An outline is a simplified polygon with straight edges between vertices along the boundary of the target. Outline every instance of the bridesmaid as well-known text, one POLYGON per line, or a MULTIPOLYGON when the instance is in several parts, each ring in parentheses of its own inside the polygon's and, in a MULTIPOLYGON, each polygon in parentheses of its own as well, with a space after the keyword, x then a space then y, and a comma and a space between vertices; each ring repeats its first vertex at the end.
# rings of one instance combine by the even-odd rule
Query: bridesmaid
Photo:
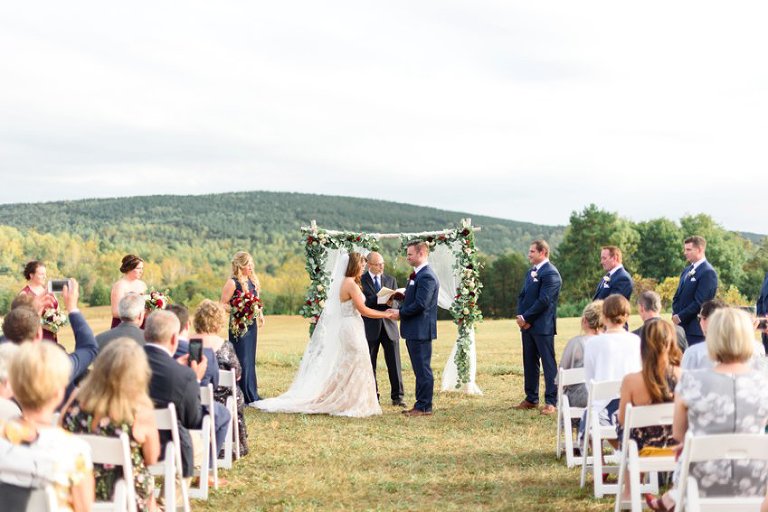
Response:
MULTIPOLYGON (((230 329, 229 338, 234 347, 242 369, 242 375, 238 383, 243 393, 245 403, 252 406, 257 401, 261 399, 258 394, 257 385, 257 379, 255 365, 258 328, 264 325, 264 317, 260 312, 257 320, 248 328, 247 332, 240 337, 235 337, 230 329)), ((253 259, 249 253, 241 251, 235 254, 232 260, 232 276, 225 284, 222 291, 221 303, 228 306, 236 291, 248 290, 258 296, 260 292, 260 286, 259 281, 254 271, 254 264, 253 259)))
POLYGON ((122 258, 120 272, 124 275, 113 286, 111 292, 111 307, 112 319, 111 328, 116 327, 120 322, 118 307, 120 301, 127 293, 132 292, 142 295, 146 294, 147 286, 141 279, 144 267, 144 260, 135 255, 129 254, 122 258))
MULTIPOLYGON (((26 294, 34 296, 39 296, 50 295, 52 302, 51 308, 58 309, 59 305, 53 294, 49 294, 47 288, 47 276, 45 264, 41 261, 33 260, 26 264, 23 274, 27 282, 26 286, 20 291, 20 294, 26 294)), ((43 339, 45 339, 56 342, 58 338, 56 334, 44 328, 43 331, 43 339)))

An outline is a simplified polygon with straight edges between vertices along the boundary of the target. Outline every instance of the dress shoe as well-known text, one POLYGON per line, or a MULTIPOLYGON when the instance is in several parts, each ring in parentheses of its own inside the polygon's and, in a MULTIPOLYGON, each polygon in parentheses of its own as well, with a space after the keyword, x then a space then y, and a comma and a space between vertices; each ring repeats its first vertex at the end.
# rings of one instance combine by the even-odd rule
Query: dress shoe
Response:
POLYGON ((402 400, 393 400, 392 403, 393 406, 397 406, 405 408, 406 407, 407 407, 406 403, 402 400))
POLYGON ((550 404, 546 404, 541 408, 540 413, 542 415, 551 415, 556 414, 557 410, 555 406, 550 404))
POLYGON ((526 410, 535 409, 539 406, 537 404, 530 402, 526 400, 522 400, 518 405, 512 407, 513 409, 520 410, 526 410))
POLYGON ((403 411, 403 414, 410 417, 421 416, 430 416, 433 414, 432 411, 424 411, 414 408, 411 409, 406 411, 403 411))

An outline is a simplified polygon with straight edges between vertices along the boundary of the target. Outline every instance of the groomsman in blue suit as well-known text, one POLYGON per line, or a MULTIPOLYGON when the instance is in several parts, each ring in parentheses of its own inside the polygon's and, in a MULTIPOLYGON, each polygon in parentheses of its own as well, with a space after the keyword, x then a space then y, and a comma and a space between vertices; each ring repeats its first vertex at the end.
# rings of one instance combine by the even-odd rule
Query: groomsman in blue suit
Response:
POLYGON ((684 244, 684 255, 689 264, 682 272, 677 290, 673 298, 672 307, 672 322, 683 327, 690 347, 705 340, 698 319, 698 315, 703 303, 715 298, 718 285, 718 277, 716 272, 705 256, 706 242, 702 236, 692 236, 685 239, 684 244))
POLYGON ((516 320, 521 330, 523 354, 525 399, 513 408, 520 410, 537 408, 539 403, 539 389, 540 361, 544 371, 545 389, 545 404, 541 409, 541 414, 549 415, 556 413, 557 389, 555 382, 557 371, 554 348, 554 337, 556 333, 556 312, 562 280, 558 271, 549 261, 549 246, 545 240, 534 240, 529 249, 528 258, 533 266, 526 275, 524 285, 518 299, 517 314, 516 320))
MULTIPOLYGON (((756 315, 761 318, 765 318, 768 314, 768 273, 766 273, 757 301, 756 308, 756 315)), ((768 330, 764 330, 762 334, 762 341, 767 353, 768 353, 768 330)))
POLYGON ((429 249, 425 242, 417 240, 407 243, 407 261, 414 269, 409 279, 401 306, 395 319, 400 319, 400 335, 405 339, 412 366, 416 379, 416 402, 413 408, 402 413, 410 416, 428 416, 432 414, 432 406, 434 379, 431 366, 432 342, 437 336, 437 305, 440 286, 436 275, 429 266, 427 261, 429 249))
POLYGON ((601 248, 600 262, 606 273, 598 283, 594 294, 591 300, 601 300, 606 298, 610 295, 617 294, 623 295, 628 301, 633 291, 633 281, 630 275, 623 266, 622 261, 622 252, 617 246, 606 246, 601 248))

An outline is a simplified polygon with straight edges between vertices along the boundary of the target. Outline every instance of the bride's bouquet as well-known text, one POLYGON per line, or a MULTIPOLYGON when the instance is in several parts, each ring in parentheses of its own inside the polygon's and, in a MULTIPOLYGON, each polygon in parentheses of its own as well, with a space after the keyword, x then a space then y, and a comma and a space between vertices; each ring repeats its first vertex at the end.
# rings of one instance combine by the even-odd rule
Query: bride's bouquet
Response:
POLYGON ((41 319, 43 328, 48 331, 55 334, 63 327, 68 324, 68 319, 67 315, 57 308, 48 308, 43 311, 41 319))
POLYGON ((230 300, 231 311, 230 318, 230 330, 235 338, 239 338, 245 334, 250 326, 254 323, 260 314, 263 306, 261 300, 254 294, 249 291, 244 292, 238 289, 230 300))
POLYGON ((165 309, 168 305, 172 303, 167 291, 163 293, 158 291, 153 288, 145 297, 145 309, 149 312, 159 309, 165 309))

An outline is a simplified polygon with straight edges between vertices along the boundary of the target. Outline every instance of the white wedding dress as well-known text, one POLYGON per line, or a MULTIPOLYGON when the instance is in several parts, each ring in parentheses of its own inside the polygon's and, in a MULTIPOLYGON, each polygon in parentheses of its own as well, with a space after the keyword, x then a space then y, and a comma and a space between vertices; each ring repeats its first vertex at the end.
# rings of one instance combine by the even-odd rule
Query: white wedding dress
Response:
POLYGON ((325 308, 308 345, 296 376, 289 390, 280 396, 255 402, 256 407, 267 412, 322 414, 355 417, 361 417, 383 414, 376 393, 375 382, 362 318, 351 300, 340 303, 339 292, 348 260, 346 253, 338 258, 325 308))

